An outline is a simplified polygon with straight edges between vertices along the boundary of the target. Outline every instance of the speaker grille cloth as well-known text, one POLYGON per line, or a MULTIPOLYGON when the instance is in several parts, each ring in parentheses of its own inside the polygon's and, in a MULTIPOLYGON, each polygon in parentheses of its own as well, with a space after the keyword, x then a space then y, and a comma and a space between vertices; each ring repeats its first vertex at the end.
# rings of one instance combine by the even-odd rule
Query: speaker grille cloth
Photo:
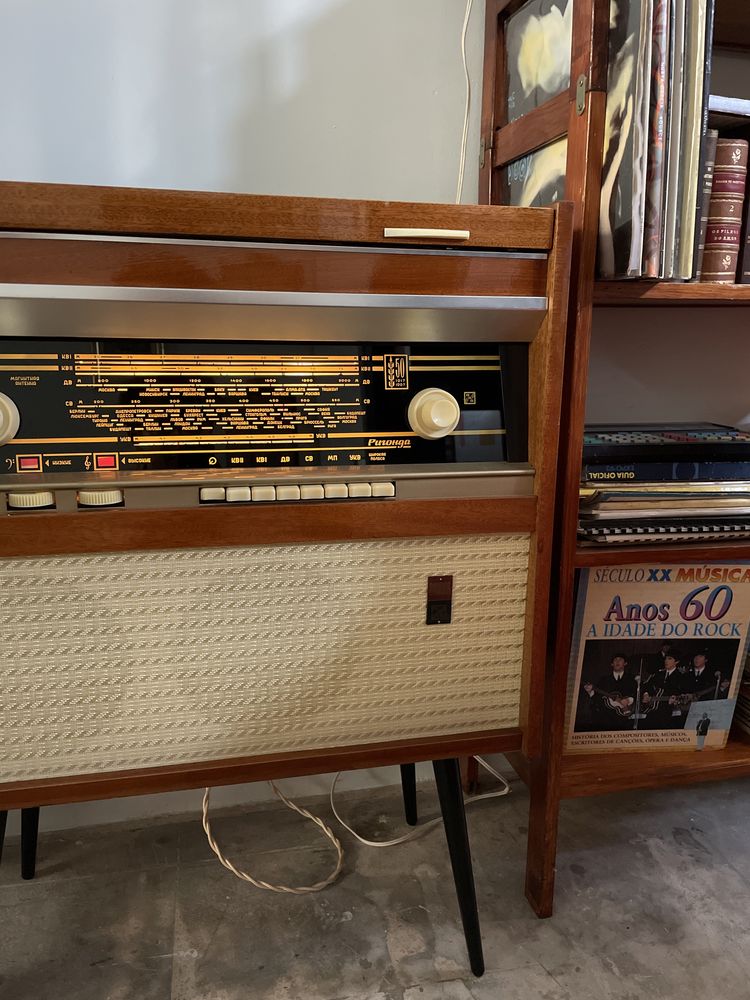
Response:
POLYGON ((202 761, 255 754, 437 735, 517 725, 524 626, 529 536, 524 534, 107 554, 0 560, 3 603, 0 627, 4 660, 0 678, 0 780, 5 781, 202 761), (453 623, 425 626, 427 575, 453 574, 453 623))

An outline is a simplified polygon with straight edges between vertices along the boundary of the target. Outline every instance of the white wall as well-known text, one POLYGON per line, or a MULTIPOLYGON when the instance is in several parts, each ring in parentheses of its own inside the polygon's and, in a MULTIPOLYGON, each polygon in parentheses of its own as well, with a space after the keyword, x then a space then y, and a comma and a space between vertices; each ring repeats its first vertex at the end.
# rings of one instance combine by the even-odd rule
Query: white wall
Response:
MULTIPOLYGON (((465 91, 459 44, 465 0, 0 0, 0 176, 6 179, 202 189, 263 193, 428 201, 454 201, 465 91)), ((476 200, 484 2, 476 0, 470 24, 468 51, 472 79, 476 82, 464 200, 476 200)))
MULTIPOLYGON (((232 191, 277 194, 449 202, 454 201, 464 107, 464 79, 459 49, 465 0, 0 0, 0 177, 6 179, 232 191)), ((42 828, 62 828, 200 808, 200 791, 47 808, 42 811, 42 828)), ((467 40, 468 62, 474 89, 463 201, 476 201, 484 9, 484 0, 475 0, 467 40)), ((213 800, 217 807, 269 797, 266 784, 217 790, 213 800)), ((341 787, 359 787, 398 781, 397 768, 349 774, 341 787)), ((327 791, 327 777, 283 783, 295 796, 327 791)), ((9 833, 17 832, 17 818, 11 815, 9 833)))
POLYGON ((712 421, 721 423, 750 425, 750 392, 747 373, 750 360, 750 333, 746 309, 691 307, 595 308, 587 407, 587 421, 594 422, 712 421))

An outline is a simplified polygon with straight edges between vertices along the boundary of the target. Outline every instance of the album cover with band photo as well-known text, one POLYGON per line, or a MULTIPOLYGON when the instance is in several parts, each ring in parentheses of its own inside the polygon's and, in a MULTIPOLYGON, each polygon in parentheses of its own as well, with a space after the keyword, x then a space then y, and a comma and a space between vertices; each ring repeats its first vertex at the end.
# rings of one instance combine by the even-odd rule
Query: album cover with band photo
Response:
POLYGON ((569 677, 566 746, 568 752, 600 752, 617 748, 707 750, 725 746, 735 710, 742 669, 748 649, 748 624, 750 620, 750 564, 703 564, 665 567, 628 566, 599 568, 581 572, 569 677))

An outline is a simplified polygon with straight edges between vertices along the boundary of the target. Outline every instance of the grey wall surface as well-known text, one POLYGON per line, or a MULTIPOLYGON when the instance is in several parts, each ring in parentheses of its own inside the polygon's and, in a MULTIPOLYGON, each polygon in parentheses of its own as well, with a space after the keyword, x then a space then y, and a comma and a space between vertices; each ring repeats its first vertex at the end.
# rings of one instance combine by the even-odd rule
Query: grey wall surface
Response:
MULTIPOLYGON (((459 47, 464 0, 58 0, 0 0, 0 176, 6 179, 232 191, 277 194, 449 202, 454 200, 464 106, 464 80, 459 47)), ((464 200, 476 200, 484 2, 476 0, 467 37, 469 66, 475 89, 464 200)))

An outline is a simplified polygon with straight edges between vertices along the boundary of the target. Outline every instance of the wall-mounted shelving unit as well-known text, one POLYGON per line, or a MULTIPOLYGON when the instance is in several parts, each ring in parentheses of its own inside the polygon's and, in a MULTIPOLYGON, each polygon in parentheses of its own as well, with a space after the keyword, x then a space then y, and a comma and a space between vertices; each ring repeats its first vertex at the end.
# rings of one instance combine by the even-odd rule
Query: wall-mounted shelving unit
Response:
MULTIPOLYGON (((574 205, 574 245, 562 422, 559 449, 556 533, 553 561, 558 568, 544 704, 537 707, 544 715, 545 742, 540 756, 507 755, 529 788, 531 797, 526 894, 539 916, 552 914, 560 800, 624 790, 750 776, 750 743, 733 734, 726 749, 699 754, 676 751, 613 751, 597 754, 564 755, 563 745, 576 573, 580 568, 633 563, 666 563, 750 559, 750 541, 602 548, 578 544, 577 533, 578 506, 585 412, 590 362, 592 321, 595 307, 750 306, 750 286, 648 281, 595 281, 606 101, 610 0, 573 0, 570 88, 508 125, 504 33, 508 18, 522 7, 525 0, 487 0, 480 193, 483 200, 499 204, 508 201, 507 166, 564 136, 568 139, 565 196, 574 205)), ((750 4, 745 0, 716 0, 714 46, 750 53, 750 4)))

